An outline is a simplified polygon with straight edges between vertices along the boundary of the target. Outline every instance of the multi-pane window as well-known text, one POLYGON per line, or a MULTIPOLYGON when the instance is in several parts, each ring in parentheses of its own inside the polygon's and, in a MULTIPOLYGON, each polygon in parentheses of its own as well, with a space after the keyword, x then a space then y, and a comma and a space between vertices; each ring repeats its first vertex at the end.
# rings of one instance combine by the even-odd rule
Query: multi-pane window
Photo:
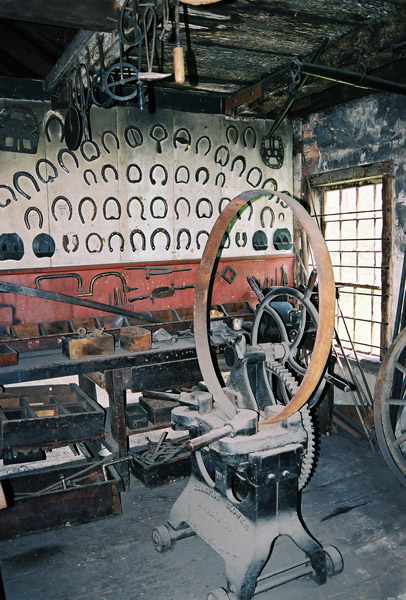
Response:
POLYGON ((322 223, 323 231, 331 256, 336 283, 339 293, 336 328, 344 348, 372 355, 380 356, 382 345, 382 326, 387 324, 382 315, 383 280, 382 273, 388 267, 383 257, 382 246, 386 241, 383 235, 383 223, 384 211, 381 182, 374 182, 366 185, 325 190, 323 195, 322 212, 322 223))

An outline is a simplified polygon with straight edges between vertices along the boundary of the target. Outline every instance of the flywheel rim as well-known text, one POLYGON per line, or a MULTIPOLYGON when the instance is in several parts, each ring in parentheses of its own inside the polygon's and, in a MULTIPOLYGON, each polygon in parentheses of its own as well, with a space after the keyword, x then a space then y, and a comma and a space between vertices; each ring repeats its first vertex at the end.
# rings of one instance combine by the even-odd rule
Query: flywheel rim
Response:
POLYGON ((209 292, 216 260, 224 235, 238 212, 248 204, 260 199, 276 196, 286 203, 305 230, 312 248, 319 278, 319 325, 317 330, 312 359, 296 394, 279 414, 263 422, 263 424, 283 421, 300 409, 308 400, 320 378, 329 355, 334 331, 335 309, 335 291, 333 271, 329 254, 325 241, 317 225, 301 204, 286 194, 273 190, 271 195, 264 191, 245 191, 232 200, 224 209, 214 225, 206 244, 197 274, 194 299, 194 330, 197 355, 203 378, 217 405, 229 420, 235 416, 236 410, 225 394, 217 377, 211 357, 207 323, 207 313, 209 305, 209 292))

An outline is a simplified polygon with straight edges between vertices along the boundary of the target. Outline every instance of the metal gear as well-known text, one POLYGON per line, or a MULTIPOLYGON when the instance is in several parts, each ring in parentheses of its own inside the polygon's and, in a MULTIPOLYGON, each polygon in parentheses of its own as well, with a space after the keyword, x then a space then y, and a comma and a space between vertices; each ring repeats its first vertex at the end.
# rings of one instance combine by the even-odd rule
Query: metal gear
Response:
MULTIPOLYGON (((300 492, 308 482, 313 469, 315 454, 315 433, 309 408, 305 405, 300 410, 303 426, 307 434, 307 442, 301 465, 301 469, 298 481, 298 488, 300 492)), ((278 378, 283 387, 281 391, 285 398, 278 399, 285 404, 291 399, 283 392, 288 392, 289 396, 293 397, 299 386, 295 378, 286 367, 277 361, 268 361, 266 364, 267 370, 278 378)))

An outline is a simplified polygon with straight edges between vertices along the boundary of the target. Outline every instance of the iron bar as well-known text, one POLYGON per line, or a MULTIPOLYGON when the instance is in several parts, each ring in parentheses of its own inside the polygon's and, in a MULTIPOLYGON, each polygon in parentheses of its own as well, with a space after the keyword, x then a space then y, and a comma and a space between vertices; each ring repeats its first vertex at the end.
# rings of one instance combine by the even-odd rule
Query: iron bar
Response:
MULTIPOLYGON (((389 241, 390 237, 378 237, 376 238, 339 238, 325 239, 326 242, 339 242, 344 241, 342 242, 353 241, 375 241, 380 240, 385 241, 389 241)), ((345 222, 345 220, 340 220, 341 223, 345 222)), ((363 250, 359 250, 359 252, 364 252, 363 250)))
POLYGON ((140 318, 151 323, 162 323, 162 321, 152 316, 124 309, 118 306, 114 306, 82 298, 67 295, 45 290, 40 290, 7 282, 0 281, 0 292, 7 293, 11 293, 64 303, 76 305, 121 315, 131 318, 140 318))
POLYGON ((388 323, 384 321, 380 321, 367 319, 358 318, 358 317, 347 316, 343 316, 339 314, 336 314, 336 317, 341 319, 342 318, 363 322, 373 323, 378 324, 388 325, 388 323))
POLYGON ((390 209, 386 208, 376 208, 378 209, 363 210, 343 212, 333 213, 327 213, 311 214, 311 216, 317 218, 317 217, 334 216, 348 215, 355 214, 367 213, 378 212, 389 212, 390 209))
POLYGON ((396 82, 390 81, 354 71, 347 71, 339 68, 298 61, 292 63, 292 68, 299 67, 302 73, 319 78, 329 80, 335 83, 341 83, 360 88, 399 94, 406 95, 406 85, 396 82))
MULTIPOLYGON (((388 270, 390 266, 377 266, 357 265, 345 265, 341 264, 339 265, 332 265, 334 269, 335 268, 350 268, 357 269, 362 268, 373 269, 388 270)), ((347 253, 351 252, 354 253, 354 251, 347 251, 347 253)), ((362 252, 364 251, 360 251, 358 252, 362 252)))
MULTIPOLYGON (((367 343, 356 341, 355 344, 378 349, 385 350, 389 349, 385 346, 378 346, 371 343, 367 343)), ((350 339, 344 339, 346 338, 342 339, 342 342, 346 342, 352 344, 352 340, 350 339)))

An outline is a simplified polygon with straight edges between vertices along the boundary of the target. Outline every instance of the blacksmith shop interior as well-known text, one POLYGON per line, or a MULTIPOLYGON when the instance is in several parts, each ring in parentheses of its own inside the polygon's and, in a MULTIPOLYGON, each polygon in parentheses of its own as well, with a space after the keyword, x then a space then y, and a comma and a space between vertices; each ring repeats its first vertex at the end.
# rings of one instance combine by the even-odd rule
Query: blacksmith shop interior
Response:
POLYGON ((1 0, 0 17, 0 600, 406 600, 406 0, 74 0, 1 0))

